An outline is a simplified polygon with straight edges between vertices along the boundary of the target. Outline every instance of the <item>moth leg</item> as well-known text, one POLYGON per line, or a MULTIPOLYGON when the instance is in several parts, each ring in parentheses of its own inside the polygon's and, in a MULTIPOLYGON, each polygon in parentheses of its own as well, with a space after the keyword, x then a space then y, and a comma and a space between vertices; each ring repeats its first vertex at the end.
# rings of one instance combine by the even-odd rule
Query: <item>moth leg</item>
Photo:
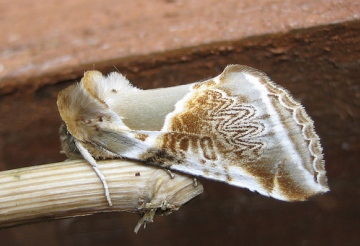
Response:
POLYGON ((193 177, 193 183, 194 187, 197 187, 198 185, 198 181, 196 177, 193 177))
POLYGON ((157 209, 151 209, 145 212, 144 213, 141 218, 138 222, 134 230, 135 233, 137 233, 143 224, 145 229, 147 223, 152 222, 153 222, 153 218, 155 215, 157 209))
POLYGON ((110 195, 109 190, 108 184, 107 184, 105 176, 103 175, 99 169, 96 161, 87 150, 80 142, 76 141, 75 142, 76 146, 83 157, 93 168, 96 174, 97 174, 101 181, 103 185, 105 191, 105 195, 109 206, 112 206, 112 203, 110 195))
POLYGON ((174 180, 175 176, 171 171, 170 169, 164 168, 167 173, 168 173, 172 180, 173 178, 174 180))

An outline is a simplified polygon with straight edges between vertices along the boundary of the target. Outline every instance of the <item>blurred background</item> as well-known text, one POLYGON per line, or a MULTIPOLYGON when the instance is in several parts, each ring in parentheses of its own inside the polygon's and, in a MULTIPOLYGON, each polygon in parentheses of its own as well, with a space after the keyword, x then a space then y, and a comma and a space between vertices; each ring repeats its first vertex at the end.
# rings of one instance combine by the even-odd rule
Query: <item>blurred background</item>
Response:
POLYGON ((212 77, 219 74, 227 64, 242 64, 255 67, 265 72, 277 83, 288 89, 305 107, 313 119, 324 148, 327 174, 331 191, 306 202, 288 203, 269 198, 220 183, 200 179, 205 189, 204 193, 169 216, 156 218, 136 235, 133 230, 139 218, 137 214, 111 213, 37 223, 0 229, 1 245, 240 245, 360 245, 360 28, 360 5, 355 1, 311 0, 278 1, 266 0, 255 1, 245 0, 204 1, 188 0, 128 0, 120 1, 66 0, 0 1, 0 171, 61 161, 66 157, 60 153, 58 130, 61 121, 56 106, 57 92, 80 79, 86 70, 97 69, 104 73, 119 70, 136 86, 144 89, 180 85, 212 77))

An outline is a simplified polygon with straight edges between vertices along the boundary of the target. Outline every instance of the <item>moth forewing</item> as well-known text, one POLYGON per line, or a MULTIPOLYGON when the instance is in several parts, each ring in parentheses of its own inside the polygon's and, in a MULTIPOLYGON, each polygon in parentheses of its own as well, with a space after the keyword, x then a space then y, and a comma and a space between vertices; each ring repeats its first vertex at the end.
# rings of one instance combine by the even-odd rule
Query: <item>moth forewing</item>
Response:
POLYGON ((311 196, 328 191, 320 141, 314 130, 313 122, 302 107, 286 90, 272 82, 265 74, 252 68, 238 65, 229 65, 219 76, 205 81, 181 86, 152 90, 142 90, 135 88, 120 74, 112 73, 106 78, 98 72, 87 72, 78 87, 72 87, 59 94, 58 104, 60 113, 72 136, 86 148, 90 154, 96 158, 122 157, 135 159, 175 170, 224 182, 240 187, 244 187, 275 198, 289 201, 306 199, 311 196))

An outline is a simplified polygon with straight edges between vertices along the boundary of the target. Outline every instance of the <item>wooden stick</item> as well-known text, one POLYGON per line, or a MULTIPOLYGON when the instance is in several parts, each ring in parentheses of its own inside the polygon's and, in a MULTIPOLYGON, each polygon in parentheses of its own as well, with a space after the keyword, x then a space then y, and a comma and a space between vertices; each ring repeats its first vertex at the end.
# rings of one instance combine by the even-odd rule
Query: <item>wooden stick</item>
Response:
POLYGON ((100 180, 89 164, 82 160, 42 165, 11 170, 0 172, 0 228, 38 221, 87 215, 101 212, 118 211, 136 212, 144 215, 134 230, 138 231, 141 225, 151 221, 157 209, 166 214, 178 209, 182 205, 203 192, 202 184, 195 185, 193 177, 177 173, 173 179, 165 169, 130 161, 116 160, 98 161, 99 168, 106 178, 109 185, 113 206, 109 206, 106 200, 102 184, 100 180))

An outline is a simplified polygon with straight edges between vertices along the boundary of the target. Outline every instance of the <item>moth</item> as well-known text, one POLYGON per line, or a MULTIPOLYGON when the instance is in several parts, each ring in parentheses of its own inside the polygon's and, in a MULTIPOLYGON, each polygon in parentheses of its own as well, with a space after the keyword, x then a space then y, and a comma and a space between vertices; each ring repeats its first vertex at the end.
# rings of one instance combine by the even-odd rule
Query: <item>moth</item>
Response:
POLYGON ((314 195, 328 191, 328 188, 320 139, 314 130, 314 124, 300 103, 295 100, 288 91, 271 81, 266 74, 250 67, 239 65, 228 65, 220 75, 204 81, 172 87, 146 90, 137 89, 121 74, 113 72, 106 76, 97 71, 86 71, 80 83, 70 86, 59 93, 57 103, 63 123, 60 130, 63 151, 70 158, 83 158, 92 165, 103 183, 110 206, 111 200, 106 180, 97 167, 96 159, 119 158, 127 158, 181 172, 227 183, 234 186, 247 188, 263 195, 286 201, 294 201, 305 200, 314 195))

